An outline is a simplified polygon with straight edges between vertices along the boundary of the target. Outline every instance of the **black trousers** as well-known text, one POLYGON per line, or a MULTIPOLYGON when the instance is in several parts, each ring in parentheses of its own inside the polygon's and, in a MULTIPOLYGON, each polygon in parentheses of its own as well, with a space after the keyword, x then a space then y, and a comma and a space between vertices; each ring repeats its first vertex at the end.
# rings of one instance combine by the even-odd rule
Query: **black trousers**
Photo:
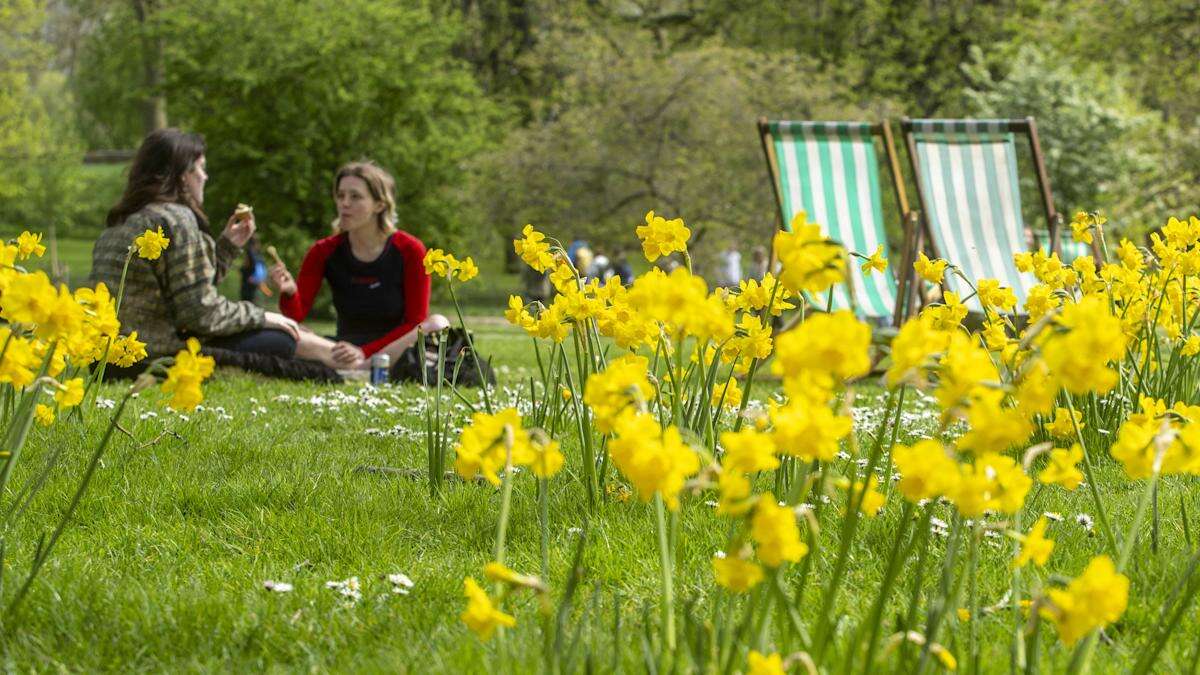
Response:
MULTIPOLYGON (((341 382, 342 378, 332 369, 320 363, 295 358, 296 342, 288 333, 274 329, 256 329, 232 335, 202 339, 202 353, 213 357, 217 365, 234 367, 272 377, 291 380, 326 382, 341 382)), ((106 369, 106 376, 112 379, 132 379, 144 372, 147 366, 147 360, 127 368, 122 368, 110 364, 106 369)))

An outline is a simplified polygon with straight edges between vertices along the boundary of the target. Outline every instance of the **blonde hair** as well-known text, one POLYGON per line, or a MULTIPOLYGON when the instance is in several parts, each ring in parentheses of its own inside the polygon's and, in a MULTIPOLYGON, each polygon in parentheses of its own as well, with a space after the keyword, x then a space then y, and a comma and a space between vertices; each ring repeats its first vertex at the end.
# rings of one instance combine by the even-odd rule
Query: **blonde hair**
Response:
MULTIPOLYGON (((377 216, 377 224, 381 231, 389 231, 395 229, 397 220, 395 194, 395 181, 388 172, 371 160, 361 160, 343 165, 336 174, 333 186, 335 200, 341 180, 346 177, 357 177, 365 182, 372 197, 375 201, 384 203, 385 207, 377 216)), ((335 219, 332 224, 332 228, 335 233, 340 231, 339 219, 335 219)))

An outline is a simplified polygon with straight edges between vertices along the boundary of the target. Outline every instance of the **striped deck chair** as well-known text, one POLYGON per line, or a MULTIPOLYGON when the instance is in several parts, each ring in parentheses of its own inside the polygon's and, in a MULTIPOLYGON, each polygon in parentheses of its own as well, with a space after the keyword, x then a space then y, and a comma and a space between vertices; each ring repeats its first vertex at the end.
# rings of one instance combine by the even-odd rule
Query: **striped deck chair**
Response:
MULTIPOLYGON (((851 294, 844 285, 834 286, 832 297, 809 298, 817 308, 852 309, 860 316, 881 323, 898 325, 904 314, 904 300, 912 265, 908 257, 915 247, 906 244, 902 262, 891 256, 886 235, 875 139, 881 139, 893 179, 892 183, 900 210, 907 220, 909 211, 890 129, 886 123, 781 121, 762 119, 757 123, 781 218, 781 228, 788 229, 796 212, 806 211, 809 222, 820 223, 828 237, 842 244, 850 251, 869 256, 882 244, 891 264, 887 273, 863 275, 858 258, 848 260, 851 294), (901 274, 899 284, 894 274, 895 270, 901 274)), ((906 241, 917 229, 913 221, 905 220, 906 241)))
MULTIPOLYGON (((1018 272, 1012 259, 1013 253, 1036 249, 1039 243, 1054 252, 1058 252, 1062 217, 1056 213, 1033 118, 1014 120, 970 120, 904 119, 901 124, 917 186, 922 219, 933 253, 958 266, 969 279, 992 278, 1013 289, 1021 307, 1030 288, 1037 283, 1032 274, 1018 272), (1022 215, 1015 139, 1018 134, 1028 136, 1047 225, 1047 241, 1030 241, 1022 215)), ((971 292, 957 276, 947 274, 947 287, 965 297, 971 292)), ((972 310, 983 311, 976 297, 968 305, 972 310)))

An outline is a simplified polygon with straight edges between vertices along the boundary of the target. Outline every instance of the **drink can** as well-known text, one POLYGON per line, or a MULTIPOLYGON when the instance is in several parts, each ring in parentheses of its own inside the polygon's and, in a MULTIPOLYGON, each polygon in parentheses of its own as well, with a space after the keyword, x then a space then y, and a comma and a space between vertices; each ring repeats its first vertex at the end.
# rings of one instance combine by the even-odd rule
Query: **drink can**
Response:
POLYGON ((377 385, 385 384, 388 380, 390 368, 390 358, 388 354, 378 353, 372 356, 370 364, 370 384, 377 385))

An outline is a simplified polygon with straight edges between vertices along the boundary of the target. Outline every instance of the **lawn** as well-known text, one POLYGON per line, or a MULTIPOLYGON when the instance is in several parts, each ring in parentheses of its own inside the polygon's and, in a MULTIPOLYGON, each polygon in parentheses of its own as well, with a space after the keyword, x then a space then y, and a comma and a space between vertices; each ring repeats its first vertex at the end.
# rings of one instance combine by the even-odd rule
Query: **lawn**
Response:
MULTIPOLYGON (((203 408, 186 416, 168 411, 154 392, 135 400, 124 417, 129 434, 115 440, 71 527, 25 605, 18 627, 3 636, 4 663, 9 670, 302 670, 447 672, 538 670, 542 616, 530 595, 508 606, 521 623, 501 640, 484 646, 460 623, 462 578, 479 575, 491 556, 500 492, 490 486, 452 481, 440 498, 431 499, 424 480, 378 471, 378 467, 423 470, 425 457, 420 431, 426 399, 419 387, 311 386, 221 371, 207 388, 203 408), (361 585, 361 599, 350 601, 325 583, 355 577, 361 585), (394 593, 386 574, 405 573, 414 583, 408 595, 394 593), (267 591, 267 580, 293 584, 290 594, 267 591)), ((588 528, 582 583, 569 624, 579 640, 571 668, 643 670, 641 639, 658 599, 654 509, 636 500, 606 499, 590 519, 578 480, 579 450, 567 437, 568 470, 550 483, 550 597, 561 595, 581 528, 588 528)), ((1127 670, 1156 620, 1155 614, 1192 545, 1179 514, 1196 510, 1193 479, 1165 479, 1159 497, 1163 515, 1155 551, 1148 536, 1138 544, 1129 612, 1109 632, 1117 643, 1101 646, 1096 671, 1127 670)), ((18 480, 27 478, 49 450, 62 446, 69 458, 10 540, 6 565, 22 570, 34 537, 56 521, 109 410, 93 410, 84 426, 69 421, 33 431, 18 480)), ((679 516, 676 576, 684 623, 693 627, 720 617, 708 559, 724 542, 725 527, 702 494, 685 498, 679 516)), ((1031 495, 1028 510, 1062 514, 1050 531, 1058 543, 1053 568, 1072 576, 1102 547, 1096 532, 1077 520, 1092 513, 1085 492, 1046 488, 1031 495)), ((841 611, 861 618, 882 574, 880 555, 898 521, 900 499, 893 493, 882 515, 866 522, 866 532, 856 540, 841 611)), ((515 392, 536 370, 527 338, 508 327, 480 329, 480 349, 495 356, 500 372, 499 403, 525 407, 515 392)), ((533 478, 518 474, 509 537, 509 565, 536 574, 540 553, 533 478)), ((978 577, 981 608, 1002 603, 1012 548, 998 537, 984 542, 978 577)), ((1129 522, 1140 492, 1112 461, 1101 460, 1098 478, 1114 521, 1129 522)), ((979 617, 983 672, 999 672, 1007 659, 1010 612, 1000 611, 979 617)), ((911 398, 902 417, 902 441, 934 430, 937 410, 929 400, 911 398)), ((1167 648, 1163 671, 1184 670, 1200 626, 1192 614, 1167 648)), ((861 431, 874 431, 884 391, 868 384, 855 402, 861 431)), ((952 621, 941 641, 956 652, 966 640, 967 622, 952 621)), ((1047 673, 1063 668, 1070 653, 1057 645, 1042 658, 1047 673)), ((932 560, 938 560, 945 529, 934 520, 932 560)), ((909 560, 900 582, 910 584, 918 565, 909 560)), ((456 412, 455 427, 464 422, 464 406, 447 399, 456 412)), ((817 561, 813 574, 829 574, 828 558, 817 561)), ((949 523, 952 507, 941 506, 935 516, 949 523)), ((815 612, 812 602, 796 607, 807 618, 815 612)), ((836 505, 821 520, 835 526, 836 505)), ((103 396, 116 397, 117 385, 108 385, 103 396)))
MULTIPOLYGON (((637 498, 627 477, 605 464, 608 490, 592 511, 583 490, 583 454, 572 421, 560 427, 566 468, 548 483, 547 570, 543 571, 536 480, 526 471, 515 475, 506 562, 518 571, 541 575, 549 586, 545 606, 529 593, 515 594, 503 605, 519 622, 499 639, 483 644, 462 623, 464 576, 479 578, 492 558, 503 492, 483 482, 452 479, 437 498, 428 493, 423 427, 431 396, 417 386, 315 385, 280 382, 222 370, 206 387, 204 406, 189 414, 172 413, 154 390, 136 398, 65 535, 0 644, 8 670, 512 672, 542 669, 546 628, 561 623, 565 672, 653 669, 660 648, 661 564, 655 508, 637 498), (387 580, 398 573, 412 579, 410 590, 387 580), (357 579, 354 594, 329 585, 357 579), (290 592, 269 591, 267 583, 291 584, 290 592)), ((1089 490, 1036 484, 1027 498, 1021 525, 989 512, 975 564, 960 547, 949 564, 956 508, 944 500, 930 505, 929 527, 909 521, 893 475, 876 469, 887 503, 877 517, 864 519, 846 554, 845 581, 833 604, 826 669, 837 672, 886 575, 886 555, 900 530, 914 524, 930 541, 927 557, 905 556, 884 612, 881 646, 896 631, 923 628, 924 616, 938 611, 938 579, 947 563, 960 609, 974 592, 977 610, 967 616, 952 612, 937 637, 967 672, 1006 672, 1014 625, 1023 620, 1008 600, 1014 542, 1005 534, 1045 513, 1056 548, 1045 570, 1025 572, 1047 584, 1073 578, 1106 547, 1089 490), (971 640, 980 645, 978 663, 969 663, 971 640)), ((1160 481, 1153 512, 1134 542, 1129 609, 1104 632, 1091 666, 1098 672, 1127 672, 1146 649, 1195 549, 1196 478, 1167 476, 1160 481)), ((731 520, 716 512, 716 490, 691 490, 669 522, 679 634, 691 662, 742 627, 735 622, 750 601, 714 586, 712 556, 728 544, 731 520)), ((51 428, 34 427, 11 485, 21 488, 61 451, 43 491, 22 518, 6 516, 5 587, 18 583, 41 536, 56 525, 123 388, 110 382, 84 422, 66 414, 51 428)), ((498 315, 519 280, 491 261, 480 280, 463 287, 460 300, 482 351, 498 373, 497 404, 530 413, 528 392, 542 372, 529 338, 498 315)), ((888 394, 876 374, 859 381, 852 400, 856 435, 829 466, 831 475, 859 474, 876 433, 907 443, 939 433, 939 410, 933 398, 910 389, 898 425, 881 425, 888 394)), ((786 568, 779 581, 796 599, 788 610, 765 614, 758 644, 786 655, 800 648, 788 624, 818 625, 822 591, 838 569, 832 549, 786 568)), ((1094 455, 1096 489, 1120 537, 1133 521, 1146 483, 1130 481, 1092 426, 1085 432, 1094 455)), ((1191 610, 1166 645, 1157 667, 1170 672, 1195 670, 1200 622, 1191 610)), ((845 492, 831 485, 810 506, 819 531, 837 534, 845 512, 845 492)), ((1046 673, 1066 670, 1072 654, 1043 623, 1037 663, 1046 673)), ((64 239, 57 252, 74 274, 86 275, 90 242, 64 239)), ((442 401, 452 439, 467 422, 469 410, 448 392, 442 401)), ((780 393, 780 384, 764 369, 750 407, 760 408, 780 393)), ((779 471, 754 475, 754 492, 784 494, 779 471)), ((454 316, 454 307, 440 287, 434 309, 454 316)), ((742 663, 729 661, 716 671, 739 671, 742 663)))

